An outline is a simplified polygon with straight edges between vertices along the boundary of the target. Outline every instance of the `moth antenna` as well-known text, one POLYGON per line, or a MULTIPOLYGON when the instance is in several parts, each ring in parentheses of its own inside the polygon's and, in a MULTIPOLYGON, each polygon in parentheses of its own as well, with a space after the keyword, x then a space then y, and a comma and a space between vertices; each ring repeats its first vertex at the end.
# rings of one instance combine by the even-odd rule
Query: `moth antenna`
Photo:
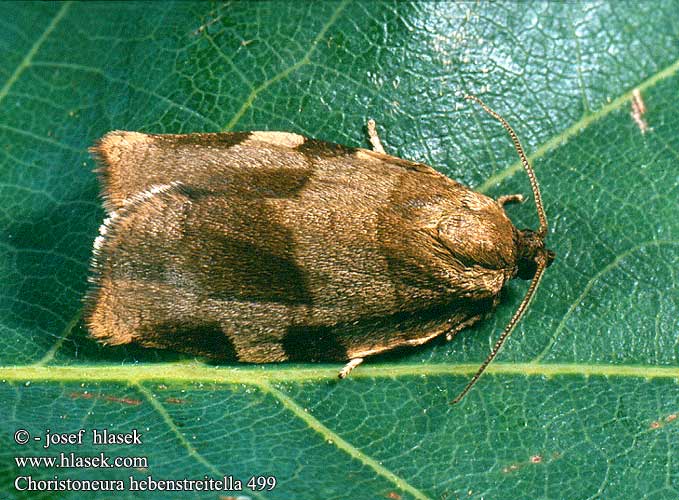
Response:
POLYGON ((543 239, 547 234, 548 227, 538 182, 533 169, 528 160, 521 145, 517 135, 509 124, 496 112, 487 106, 482 100, 475 96, 471 95, 465 95, 465 99, 472 100, 479 104, 486 112, 500 122, 507 131, 521 160, 523 166, 528 176, 534 196, 540 225, 539 229, 537 232, 543 239))
POLYGON ((497 355, 506 340, 513 331, 527 309, 535 293, 544 273, 548 262, 546 254, 543 252, 537 257, 537 269, 525 296, 513 316, 496 342, 488 356, 464 389, 451 401, 451 404, 456 404, 465 396, 478 380, 487 367, 497 355))
MULTIPOLYGON (((522 301, 487 357, 466 386, 450 404, 456 404, 467 394, 499 352, 506 340, 511 334, 527 309, 534 296, 548 263, 547 251, 543 250, 536 258, 537 268, 530 285, 522 301)), ((548 226, 538 182, 533 169, 526 156, 517 135, 509 124, 496 112, 490 108, 478 97, 466 94, 465 99, 472 100, 479 104, 486 112, 500 122, 507 131, 521 160, 523 166, 529 178, 535 201, 540 225, 538 233, 541 238, 546 237, 548 226)))

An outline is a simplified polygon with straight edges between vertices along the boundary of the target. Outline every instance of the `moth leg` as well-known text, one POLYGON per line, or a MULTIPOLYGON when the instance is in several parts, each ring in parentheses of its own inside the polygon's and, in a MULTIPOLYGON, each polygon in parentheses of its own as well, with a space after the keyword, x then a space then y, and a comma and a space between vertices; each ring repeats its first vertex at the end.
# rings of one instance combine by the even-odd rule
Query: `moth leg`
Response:
POLYGON ((338 376, 340 379, 344 379, 352 370, 363 362, 365 358, 353 358, 339 371, 338 376))
POLYGON ((376 129, 376 123, 373 119, 369 119, 367 123, 367 129, 369 137, 370 142, 374 151, 378 153, 387 154, 382 145, 376 129))
POLYGON ((511 203, 523 203, 525 197, 521 194, 513 194, 511 195, 505 195, 501 196, 496 200, 498 204, 502 207, 506 204, 511 203))
POLYGON ((476 315, 457 325, 450 329, 446 334, 446 341, 450 341, 463 329, 468 327, 472 325, 483 318, 483 315, 476 315))

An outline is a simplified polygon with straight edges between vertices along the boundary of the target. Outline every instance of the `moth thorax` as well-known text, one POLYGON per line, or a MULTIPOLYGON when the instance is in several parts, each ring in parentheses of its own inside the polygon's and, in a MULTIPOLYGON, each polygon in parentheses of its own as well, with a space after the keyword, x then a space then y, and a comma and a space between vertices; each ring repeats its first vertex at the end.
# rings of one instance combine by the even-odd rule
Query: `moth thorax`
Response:
POLYGON ((539 255, 545 255, 548 267, 555 258, 555 253, 545 248, 543 235, 530 229, 524 229, 517 232, 518 236, 517 243, 518 256, 517 263, 517 276, 522 279, 529 280, 533 278, 537 269, 537 259, 539 255))

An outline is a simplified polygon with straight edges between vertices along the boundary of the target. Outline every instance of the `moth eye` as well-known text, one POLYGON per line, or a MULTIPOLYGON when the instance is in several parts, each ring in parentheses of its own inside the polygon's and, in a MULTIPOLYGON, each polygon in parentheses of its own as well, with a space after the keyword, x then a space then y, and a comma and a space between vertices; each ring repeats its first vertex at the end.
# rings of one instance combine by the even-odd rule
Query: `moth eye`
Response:
POLYGON ((521 279, 526 280, 532 280, 537 270, 537 265, 534 260, 524 259, 520 259, 518 263, 518 267, 517 276, 521 279))

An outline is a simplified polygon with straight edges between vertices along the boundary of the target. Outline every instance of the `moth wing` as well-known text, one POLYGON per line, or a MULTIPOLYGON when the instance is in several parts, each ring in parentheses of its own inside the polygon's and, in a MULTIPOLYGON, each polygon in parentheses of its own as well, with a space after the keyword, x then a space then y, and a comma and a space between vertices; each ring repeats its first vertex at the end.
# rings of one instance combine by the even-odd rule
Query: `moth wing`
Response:
POLYGON ((239 179, 239 176, 253 176, 257 172, 261 173, 309 167, 314 158, 323 158, 327 159, 352 157, 373 167, 385 161, 403 168, 418 168, 435 175, 434 170, 429 167, 379 153, 306 138, 295 133, 268 131, 212 133, 194 134, 149 134, 125 131, 112 131, 100 139, 90 150, 97 163, 96 171, 99 177, 104 205, 109 213, 123 206, 126 200, 153 187, 177 182, 203 189, 222 189, 226 183, 256 183, 257 179, 239 179))
POLYGON ((209 189, 220 187, 226 182, 237 182, 238 173, 254 170, 267 171, 305 166, 304 150, 295 151, 308 140, 297 134, 281 132, 232 132, 176 135, 170 134, 149 134, 125 131, 112 131, 100 139, 90 150, 97 163, 96 171, 100 180, 102 196, 106 210, 110 213, 123 206, 125 202, 136 194, 150 190, 154 186, 160 186, 175 182, 191 185, 198 188, 209 189))
POLYGON ((168 348, 214 357, 237 357, 248 361, 267 362, 286 360, 280 339, 285 333, 295 306, 308 302, 303 278, 296 266, 290 245, 291 239, 285 228, 276 225, 262 200, 222 193, 218 195, 176 183, 161 186, 133 196, 103 224, 96 242, 92 266, 92 289, 87 299, 86 319, 93 337, 111 344, 137 343, 150 347, 168 348))

